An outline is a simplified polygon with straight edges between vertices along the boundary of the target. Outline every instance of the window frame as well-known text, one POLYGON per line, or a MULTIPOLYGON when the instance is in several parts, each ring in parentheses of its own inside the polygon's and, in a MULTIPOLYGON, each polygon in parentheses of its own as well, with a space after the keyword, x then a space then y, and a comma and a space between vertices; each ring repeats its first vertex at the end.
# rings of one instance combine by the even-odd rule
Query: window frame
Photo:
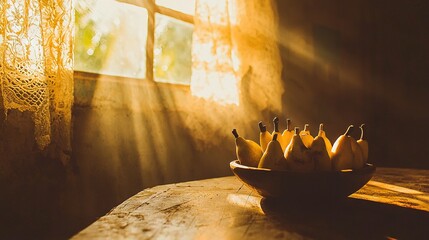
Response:
MULTIPOLYGON (((146 8, 148 18, 147 25, 146 53, 146 75, 144 79, 148 82, 153 83, 159 83, 175 85, 185 85, 181 84, 169 82, 156 82, 154 76, 154 52, 155 30, 155 16, 157 13, 182 21, 192 24, 194 24, 194 16, 162 6, 156 4, 155 0, 116 0, 119 2, 134 5, 138 7, 146 8)), ((79 71, 75 70, 75 77, 81 78, 82 77, 87 79, 92 77, 97 78, 100 76, 109 76, 108 74, 85 72, 87 71, 79 71)), ((112 77, 124 79, 128 79, 131 77, 112 76, 112 77)))

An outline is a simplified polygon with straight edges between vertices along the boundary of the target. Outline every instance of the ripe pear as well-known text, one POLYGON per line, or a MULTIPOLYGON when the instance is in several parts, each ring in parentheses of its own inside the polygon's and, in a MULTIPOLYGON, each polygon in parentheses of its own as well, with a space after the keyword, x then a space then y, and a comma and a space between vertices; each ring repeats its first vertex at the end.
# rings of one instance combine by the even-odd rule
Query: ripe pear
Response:
POLYGON ((314 139, 310 133, 309 126, 309 124, 305 124, 304 128, 299 134, 302 140, 302 141, 307 148, 311 148, 310 147, 314 139))
POLYGON ((325 141, 322 136, 318 135, 319 136, 316 136, 311 146, 311 155, 313 159, 314 162, 315 160, 315 169, 319 171, 328 171, 332 170, 332 163, 328 152, 325 143, 325 141))
POLYGON ((359 169, 363 167, 365 163, 364 158, 364 156, 361 148, 357 142, 353 137, 351 140, 351 144, 353 155, 353 169, 359 169))
POLYGON ((311 158, 310 154, 310 150, 305 146, 299 134, 299 128, 295 126, 295 132, 290 143, 287 147, 284 154, 287 164, 288 169, 299 172, 308 172, 313 171, 315 166, 314 162, 311 158))
POLYGON ((274 129, 272 133, 272 137, 274 134, 278 134, 277 139, 277 140, 280 144, 282 147, 282 149, 285 149, 286 147, 286 145, 283 139, 282 134, 281 132, 280 134, 279 127, 279 118, 277 117, 276 116, 273 120, 274 129))
POLYGON ((338 170, 353 169, 354 165, 354 154, 352 148, 352 139, 354 142, 354 140, 350 135, 350 133, 354 126, 350 125, 347 129, 345 133, 342 135, 340 135, 334 143, 331 152, 331 156, 333 168, 334 170, 338 170))
POLYGON ((283 131, 282 136, 284 142, 284 146, 283 150, 284 152, 287 146, 288 146, 291 141, 292 138, 294 134, 294 130, 291 127, 291 123, 290 125, 291 120, 289 119, 287 119, 286 123, 287 121, 286 129, 283 131))
POLYGON ((327 138, 326 133, 324 130, 324 126, 322 122, 319 126, 319 130, 318 135, 319 136, 324 140, 326 148, 327 151, 331 158, 331 156, 332 145, 329 139, 327 138))
POLYGON ((274 170, 286 170, 286 160, 285 160, 283 151, 280 144, 277 140, 277 138, 278 134, 274 134, 271 141, 269 143, 266 150, 261 158, 259 163, 258 168, 266 168, 274 170))
POLYGON ((364 134, 364 125, 366 124, 363 124, 360 126, 361 134, 359 141, 358 139, 357 142, 362 150, 363 155, 364 163, 366 163, 368 159, 368 151, 369 147, 368 146, 368 142, 365 137, 364 134))
POLYGON ((241 164, 252 167, 257 167, 261 158, 263 154, 261 147, 255 142, 251 140, 244 139, 243 137, 239 136, 236 129, 233 129, 232 132, 235 138, 236 149, 236 153, 237 157, 241 164))
POLYGON ((263 152, 265 152, 265 151, 267 148, 268 143, 271 141, 272 137, 271 133, 268 132, 265 125, 261 122, 259 122, 260 135, 259 139, 260 141, 260 145, 263 152))

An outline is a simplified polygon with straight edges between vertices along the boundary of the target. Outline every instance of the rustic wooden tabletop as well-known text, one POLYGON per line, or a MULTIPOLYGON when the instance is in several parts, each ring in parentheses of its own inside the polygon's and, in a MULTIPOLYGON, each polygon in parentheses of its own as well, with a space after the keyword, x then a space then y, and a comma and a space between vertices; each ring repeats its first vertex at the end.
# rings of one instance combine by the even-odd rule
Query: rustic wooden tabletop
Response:
POLYGON ((378 168, 372 180, 364 187, 341 202, 327 203, 312 206, 303 204, 292 204, 260 197, 258 193, 245 186, 234 176, 158 186, 141 191, 118 206, 76 235, 71 239, 429 239, 429 170, 378 168))

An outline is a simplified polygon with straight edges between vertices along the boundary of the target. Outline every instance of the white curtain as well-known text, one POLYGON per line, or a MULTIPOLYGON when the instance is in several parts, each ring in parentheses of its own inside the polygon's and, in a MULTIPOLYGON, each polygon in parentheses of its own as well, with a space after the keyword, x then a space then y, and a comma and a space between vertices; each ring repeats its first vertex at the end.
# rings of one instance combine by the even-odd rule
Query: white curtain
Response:
POLYGON ((225 104, 240 104, 241 97, 240 91, 245 91, 247 97, 257 109, 268 109, 274 111, 281 111, 281 97, 283 90, 281 79, 281 61, 277 41, 278 25, 277 13, 274 1, 268 0, 196 0, 195 25, 192 52, 193 63, 192 70, 191 91, 193 95, 216 101, 225 104))
POLYGON ((73 101, 73 39, 74 21, 73 0, 3 0, 0 5, 0 79, 1 101, 6 112, 11 109, 16 109, 20 111, 30 111, 34 113, 33 117, 35 129, 35 139, 39 148, 48 151, 51 156, 65 162, 70 158, 71 144, 71 109, 73 101))

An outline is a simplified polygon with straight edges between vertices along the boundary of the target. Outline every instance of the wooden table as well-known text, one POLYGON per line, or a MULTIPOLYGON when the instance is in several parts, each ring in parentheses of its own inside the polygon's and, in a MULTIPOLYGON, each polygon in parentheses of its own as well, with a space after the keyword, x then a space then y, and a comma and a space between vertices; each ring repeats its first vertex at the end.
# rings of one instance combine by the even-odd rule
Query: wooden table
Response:
POLYGON ((130 198, 77 234, 71 239, 429 239, 429 170, 378 168, 375 175, 369 183, 357 192, 341 202, 316 206, 293 206, 277 201, 262 198, 254 191, 245 186, 234 176, 158 186, 144 190, 130 198))

